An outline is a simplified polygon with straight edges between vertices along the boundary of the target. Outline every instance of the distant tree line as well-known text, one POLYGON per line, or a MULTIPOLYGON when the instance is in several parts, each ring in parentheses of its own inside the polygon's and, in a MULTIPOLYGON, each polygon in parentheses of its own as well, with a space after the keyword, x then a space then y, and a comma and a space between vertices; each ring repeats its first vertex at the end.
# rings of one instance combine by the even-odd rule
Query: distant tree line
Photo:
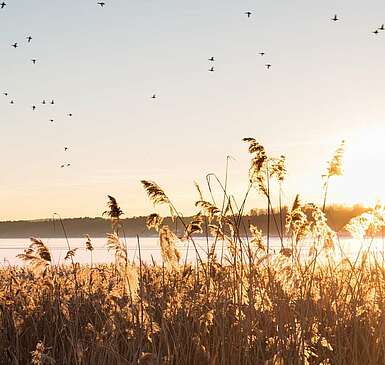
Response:
MULTIPOLYGON (((8 221, 0 222, 0 238, 56 237, 64 237, 63 230, 57 219, 42 219, 44 220, 24 221, 8 221)), ((83 217, 85 218, 75 218, 63 219, 64 228, 69 237, 82 237, 87 234, 96 237, 105 237, 107 233, 111 231, 111 225, 109 219, 83 217)), ((350 219, 363 213, 368 209, 359 205, 350 206, 334 205, 326 208, 326 214, 330 227, 337 232, 341 232, 350 219)), ((122 219, 122 225, 125 235, 129 237, 138 235, 144 237, 154 236, 158 232, 148 230, 146 226, 146 216, 141 216, 122 219)), ((247 228, 250 224, 255 225, 265 233, 267 232, 267 222, 268 218, 266 210, 261 209, 252 209, 249 214, 242 217, 242 230, 239 234, 246 234, 247 228)), ((274 217, 270 213, 270 235, 276 235, 278 234, 275 224, 271 224, 274 220, 279 223, 278 227, 284 226, 287 211, 287 207, 283 207, 281 211, 274 209, 274 217)), ((178 234, 183 235, 183 228, 180 222, 174 221, 169 217, 166 217, 164 222, 174 229, 178 234)), ((185 217, 186 223, 190 222, 193 217, 185 217)), ((205 230, 202 235, 206 234, 205 230)))

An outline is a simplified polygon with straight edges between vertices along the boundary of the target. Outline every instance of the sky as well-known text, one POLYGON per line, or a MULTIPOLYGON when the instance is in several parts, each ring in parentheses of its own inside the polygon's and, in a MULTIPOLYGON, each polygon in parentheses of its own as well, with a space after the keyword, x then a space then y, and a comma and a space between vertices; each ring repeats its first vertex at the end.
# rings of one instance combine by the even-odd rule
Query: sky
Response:
MULTIPOLYGON (((370 204, 385 197, 383 185, 385 126, 384 88, 385 30, 377 35, 370 33, 385 22, 385 2, 376 0, 369 3, 348 0, 311 2, 303 1, 200 0, 185 2, 179 0, 145 1, 107 0, 104 9, 91 0, 78 2, 58 1, 8 0, 5 8, 0 10, 0 92, 8 92, 9 96, 0 95, 0 220, 33 219, 49 217, 55 212, 64 217, 99 216, 105 209, 107 194, 115 196, 127 216, 146 215, 155 211, 140 184, 141 179, 155 180, 166 192, 180 211, 187 215, 195 212, 194 203, 197 198, 193 183, 198 180, 208 197, 205 174, 214 173, 223 178, 227 156, 232 156, 229 166, 229 188, 240 202, 248 183, 247 172, 250 158, 242 137, 255 137, 272 156, 286 155, 288 174, 284 187, 284 204, 290 204, 298 192, 304 201, 322 202, 322 175, 329 160, 342 139, 346 140, 345 175, 331 179, 329 203, 370 204), (209 72, 211 55, 215 57, 215 72, 209 72), (43 99, 56 101, 54 105, 41 105, 43 99), (34 38, 29 45, 25 39, 29 34, 34 38), (62 163, 71 163, 69 168, 59 168, 62 163), (337 13, 341 21, 330 21, 337 13), (10 46, 15 42, 19 43, 17 50, 10 46), (266 62, 272 65, 270 71, 265 68, 266 62), (249 20, 244 11, 252 11, 249 20)), ((248 207, 263 207, 265 203, 259 195, 252 194, 248 207)))

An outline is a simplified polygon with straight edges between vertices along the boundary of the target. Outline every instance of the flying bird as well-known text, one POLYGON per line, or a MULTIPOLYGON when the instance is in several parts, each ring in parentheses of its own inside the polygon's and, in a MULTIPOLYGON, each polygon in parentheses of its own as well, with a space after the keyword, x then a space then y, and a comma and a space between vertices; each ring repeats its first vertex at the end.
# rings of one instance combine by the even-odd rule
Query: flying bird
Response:
POLYGON ((2 10, 7 4, 4 2, 3 1, 0 5, 2 10))
POLYGON ((54 120, 52 119, 50 119, 50 122, 54 122, 54 120))
POLYGON ((265 54, 265 52, 259 52, 258 54, 262 56, 266 55, 265 54))
POLYGON ((246 14, 248 18, 250 18, 252 14, 250 11, 248 11, 244 13, 246 14))
POLYGON ((379 32, 377 29, 371 33, 375 34, 378 34, 379 32))
POLYGON ((64 168, 66 166, 63 164, 59 167, 64 168))
POLYGON ((8 96, 8 93, 6 92, 2 93, 6 96, 8 96))
POLYGON ((53 105, 54 104, 54 100, 53 100, 49 103, 53 105))
POLYGON ((64 151, 67 151, 68 149, 68 147, 64 147, 64 151))
POLYGON ((331 20, 336 21, 340 20, 339 19, 336 14, 335 14, 333 18, 331 18, 331 20))
POLYGON ((11 99, 10 104, 14 104, 14 101, 12 100, 11 99))
POLYGON ((31 42, 32 38, 33 37, 30 36, 26 37, 26 38, 29 44, 31 42))
POLYGON ((97 4, 101 6, 102 7, 104 7, 106 5, 105 2, 98 2, 97 4))
POLYGON ((42 104, 45 105, 46 103, 45 99, 44 101, 43 99, 42 104))
POLYGON ((265 65, 267 69, 270 69, 272 65, 271 64, 267 64, 265 65))
POLYGON ((12 43, 12 47, 17 48, 18 47, 18 43, 16 41, 13 45, 12 43))
POLYGON ((157 96, 158 95, 154 94, 150 97, 153 99, 157 98, 157 96))
POLYGON ((382 24, 381 27, 377 28, 382 31, 385 30, 385 24, 382 24))
POLYGON ((215 61, 214 57, 209 58, 208 60, 213 62, 214 61, 215 61))
POLYGON ((72 165, 70 163, 69 164, 68 162, 66 166, 68 167, 72 165))
POLYGON ((66 114, 70 117, 72 117, 74 115, 71 113, 66 114))
POLYGON ((214 67, 212 67, 207 71, 212 72, 214 72, 215 68, 214 70, 214 67))
POLYGON ((32 107, 33 112, 36 108, 36 106, 34 104, 32 107))
POLYGON ((35 64, 36 64, 37 59, 36 61, 36 59, 31 59, 32 63, 35 64))

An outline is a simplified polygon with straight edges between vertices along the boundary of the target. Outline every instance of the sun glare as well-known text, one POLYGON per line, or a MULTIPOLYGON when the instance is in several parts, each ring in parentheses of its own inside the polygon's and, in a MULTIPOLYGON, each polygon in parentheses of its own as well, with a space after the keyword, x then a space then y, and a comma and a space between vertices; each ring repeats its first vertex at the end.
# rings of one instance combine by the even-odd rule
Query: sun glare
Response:
POLYGON ((344 175, 333 182, 338 188, 338 196, 347 203, 360 203, 366 205, 373 204, 378 200, 385 202, 385 191, 383 183, 385 179, 385 156, 384 152, 385 132, 385 128, 378 128, 374 129, 364 129, 351 135, 346 141, 346 148, 344 160, 344 175))

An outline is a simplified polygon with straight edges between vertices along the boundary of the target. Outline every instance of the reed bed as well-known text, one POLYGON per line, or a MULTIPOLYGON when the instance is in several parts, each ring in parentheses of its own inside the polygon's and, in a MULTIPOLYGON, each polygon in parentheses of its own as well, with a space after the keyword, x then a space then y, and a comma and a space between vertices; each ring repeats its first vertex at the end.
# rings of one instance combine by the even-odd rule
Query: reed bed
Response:
POLYGON ((139 364, 143 365, 168 364, 260 364, 271 365, 300 364, 385 364, 385 273, 383 257, 370 252, 370 241, 385 227, 384 207, 378 205, 352 220, 346 228, 356 237, 369 243, 355 260, 343 256, 337 260, 335 253, 338 248, 338 235, 328 226, 325 214, 327 190, 331 177, 341 175, 343 143, 337 150, 327 169, 322 207, 302 203, 298 195, 287 212, 282 206, 272 207, 272 186, 277 183, 279 195, 286 171, 284 157, 274 158, 268 157, 264 148, 252 138, 246 138, 251 156, 251 165, 246 196, 238 206, 227 190, 226 183, 211 175, 222 189, 223 199, 220 204, 205 198, 198 185, 197 215, 188 224, 159 185, 151 181, 141 181, 154 206, 166 205, 175 221, 184 228, 184 234, 178 236, 157 212, 150 214, 147 221, 148 228, 158 231, 163 263, 144 264, 141 260, 139 235, 138 242, 139 259, 134 262, 128 257, 123 226, 120 220, 123 212, 115 198, 108 196, 108 210, 104 213, 111 221, 111 230, 105 242, 115 254, 115 264, 94 265, 92 261, 92 241, 88 235, 84 243, 90 254, 90 264, 81 266, 76 263, 76 252, 68 245, 68 265, 54 266, 47 246, 40 239, 32 238, 31 245, 19 257, 25 261, 25 267, 5 267, 0 270, 0 364, 139 364), (246 201, 253 190, 266 198, 266 205, 271 214, 271 223, 279 233, 281 248, 278 253, 269 249, 269 231, 266 238, 256 226, 241 227, 246 201), (195 250, 196 261, 192 263, 179 253, 176 244, 179 240, 195 250), (208 244, 203 256, 194 237, 206 231, 208 244), (301 251, 305 241, 311 246, 305 258, 301 251), (223 255, 217 255, 215 247, 224 246, 223 255), (285 213, 274 219, 277 210, 285 213), (240 230, 249 232, 247 236, 240 235, 240 230))

